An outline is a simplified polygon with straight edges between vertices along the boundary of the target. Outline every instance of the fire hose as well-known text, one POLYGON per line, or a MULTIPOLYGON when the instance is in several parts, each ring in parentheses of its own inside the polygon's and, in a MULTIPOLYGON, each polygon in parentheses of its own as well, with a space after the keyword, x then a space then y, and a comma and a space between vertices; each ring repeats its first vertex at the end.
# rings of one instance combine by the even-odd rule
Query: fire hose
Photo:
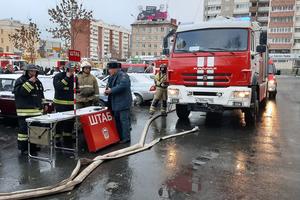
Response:
MULTIPOLYGON (((149 149, 153 146, 160 142, 160 141, 179 136, 187 134, 192 133, 200 129, 196 127, 188 131, 184 131, 176 134, 169 135, 155 139, 149 143, 145 143, 146 136, 148 132, 150 126, 153 121, 162 115, 156 115, 149 119, 144 128, 140 139, 138 143, 129 147, 118 150, 102 155, 98 156, 93 159, 89 159, 83 158, 78 160, 75 168, 69 177, 54 185, 32 189, 18 191, 7 193, 0 193, 0 200, 9 199, 26 199, 31 198, 51 195, 69 191, 73 190, 75 186, 76 186, 83 182, 86 177, 102 163, 106 160, 115 159, 119 158, 140 152, 149 149), (80 172, 80 169, 88 164, 89 165, 80 172)), ((173 112, 173 110, 169 112, 173 112)))

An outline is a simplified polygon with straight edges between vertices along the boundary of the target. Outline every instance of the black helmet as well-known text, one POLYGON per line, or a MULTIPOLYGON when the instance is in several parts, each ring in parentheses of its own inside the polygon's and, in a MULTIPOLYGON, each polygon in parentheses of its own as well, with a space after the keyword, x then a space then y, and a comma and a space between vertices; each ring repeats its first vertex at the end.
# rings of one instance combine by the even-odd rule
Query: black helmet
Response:
POLYGON ((165 64, 161 64, 160 67, 160 71, 165 73, 167 70, 167 65, 165 64))
POLYGON ((65 66, 66 69, 75 69, 76 67, 76 63, 74 62, 68 62, 65 66))
POLYGON ((36 65, 32 64, 27 64, 26 66, 25 64, 24 71, 34 70, 35 71, 39 71, 39 69, 36 65))
POLYGON ((107 68, 110 69, 114 69, 121 68, 121 63, 117 62, 111 62, 107 63, 107 68))

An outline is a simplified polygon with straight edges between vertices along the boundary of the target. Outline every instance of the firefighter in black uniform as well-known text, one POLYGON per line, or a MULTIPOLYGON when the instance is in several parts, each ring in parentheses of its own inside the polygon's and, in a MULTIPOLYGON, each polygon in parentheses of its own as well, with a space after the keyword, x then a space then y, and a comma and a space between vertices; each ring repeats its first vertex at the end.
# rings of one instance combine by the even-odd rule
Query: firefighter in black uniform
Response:
MULTIPOLYGON (((15 96, 16 110, 18 118, 19 130, 17 140, 18 138, 18 148, 22 154, 28 152, 28 142, 27 127, 26 118, 36 116, 42 115, 43 111, 42 101, 44 100, 43 86, 37 77, 38 73, 38 69, 34 64, 29 64, 24 67, 24 75, 17 79, 14 88, 13 92, 15 96)), ((31 145, 30 149, 31 153, 35 153, 38 149, 35 144, 29 144, 31 145)))
MULTIPOLYGON (((53 102, 54 102, 56 112, 61 112, 70 111, 74 109, 74 85, 75 67, 76 67, 75 63, 71 62, 68 62, 65 67, 66 71, 65 72, 61 72, 55 75, 53 80, 53 84, 55 89, 55 94, 53 102)), ((56 127, 56 137, 57 141, 62 135, 63 139, 63 146, 68 148, 72 148, 73 144, 72 139, 72 135, 74 124, 74 120, 66 120, 68 121, 59 122, 56 127)))

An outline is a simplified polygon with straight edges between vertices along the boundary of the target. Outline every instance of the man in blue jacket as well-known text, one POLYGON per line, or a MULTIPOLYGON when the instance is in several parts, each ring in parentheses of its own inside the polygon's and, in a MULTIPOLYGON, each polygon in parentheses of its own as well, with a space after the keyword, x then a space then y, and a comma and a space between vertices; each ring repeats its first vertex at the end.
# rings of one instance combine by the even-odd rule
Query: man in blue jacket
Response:
POLYGON ((121 63, 115 62, 109 62, 107 66, 110 76, 108 80, 108 84, 105 93, 108 97, 108 107, 112 110, 116 123, 117 129, 120 135, 120 139, 121 139, 120 143, 126 143, 130 141, 130 129, 131 125, 130 116, 130 108, 132 104, 131 85, 129 77, 125 72, 121 71, 121 63))

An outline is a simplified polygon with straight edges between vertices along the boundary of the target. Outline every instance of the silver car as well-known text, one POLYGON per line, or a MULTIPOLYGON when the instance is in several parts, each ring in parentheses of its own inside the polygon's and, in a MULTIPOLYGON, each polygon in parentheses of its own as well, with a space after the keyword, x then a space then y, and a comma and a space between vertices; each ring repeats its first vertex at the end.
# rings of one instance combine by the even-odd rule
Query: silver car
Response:
MULTIPOLYGON (((134 95, 136 100, 134 101, 136 105, 139 105, 145 102, 150 101, 152 100, 154 96, 155 88, 153 87, 154 83, 154 81, 151 74, 137 73, 128 73, 129 76, 131 81, 131 90, 134 95)), ((101 80, 102 84, 106 86, 108 78, 108 76, 101 80)), ((101 95, 100 93, 100 97, 101 99, 101 95)))
MULTIPOLYGON (((106 88, 107 82, 107 80, 109 76, 105 77, 105 78, 101 80, 98 77, 97 80, 99 89, 100 103, 104 106, 106 106, 108 101, 108 96, 104 94, 106 88)), ((134 103, 136 102, 136 98, 134 94, 132 93, 133 104, 134 103)))

